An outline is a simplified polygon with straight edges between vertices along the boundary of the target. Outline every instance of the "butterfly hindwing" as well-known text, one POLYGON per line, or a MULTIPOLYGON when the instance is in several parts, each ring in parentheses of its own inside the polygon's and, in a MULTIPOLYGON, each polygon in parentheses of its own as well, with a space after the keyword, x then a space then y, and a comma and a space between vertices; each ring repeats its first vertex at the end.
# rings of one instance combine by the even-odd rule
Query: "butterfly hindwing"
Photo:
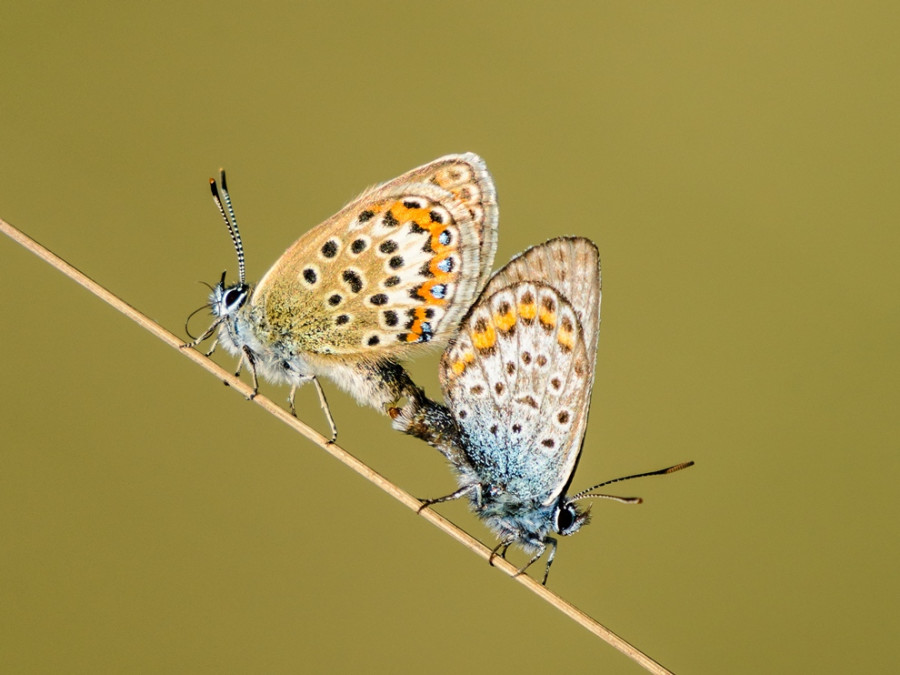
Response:
POLYGON ((292 336, 300 350, 311 353, 383 357, 402 356, 410 347, 450 339, 459 321, 485 281, 496 243, 496 199, 492 181, 479 157, 472 154, 442 158, 366 192, 329 219, 300 238, 269 271, 254 291, 253 302, 264 317, 261 321, 272 333, 292 336))
MULTIPOLYGON (((490 294, 501 288, 517 281, 534 279, 543 280, 551 285, 566 297, 575 310, 584 331, 588 354, 596 354, 600 319, 601 283, 599 253, 594 243, 584 237, 560 237, 530 248, 515 257, 489 280, 484 292, 490 294)), ((590 367, 593 373, 593 361, 590 367)))
POLYGON ((464 433, 466 454, 488 483, 498 485, 522 500, 549 500, 557 496, 565 486, 574 467, 586 423, 589 369, 587 350, 574 308, 557 290, 540 282, 518 281, 487 297, 483 296, 463 322, 457 342, 445 352, 441 365, 441 379, 447 401, 464 433))

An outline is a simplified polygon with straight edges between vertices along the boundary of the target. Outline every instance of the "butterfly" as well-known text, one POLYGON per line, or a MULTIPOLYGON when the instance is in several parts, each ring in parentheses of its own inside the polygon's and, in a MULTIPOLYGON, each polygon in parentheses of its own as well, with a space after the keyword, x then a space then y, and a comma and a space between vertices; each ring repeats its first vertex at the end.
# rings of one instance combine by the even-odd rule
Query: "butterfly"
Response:
POLYGON ((597 488, 622 480, 677 471, 693 464, 689 462, 657 471, 606 481, 571 496, 566 496, 582 450, 594 378, 600 316, 601 285, 598 250, 589 239, 564 236, 528 249, 495 274, 463 320, 458 336, 443 354, 440 366, 440 379, 446 407, 425 399, 391 411, 396 428, 427 441, 446 455, 457 476, 459 489, 445 497, 424 501, 423 507, 467 496, 472 509, 501 538, 490 559, 502 549, 502 558, 510 546, 517 543, 534 556, 518 572, 522 573, 549 549, 543 581, 545 585, 558 543, 551 533, 567 536, 576 532, 589 521, 589 512, 576 503, 587 498, 607 498, 633 504, 641 500, 594 493, 597 488))
POLYGON ((326 376, 362 403, 381 409, 403 398, 416 398, 421 392, 397 361, 448 341, 490 274, 497 242, 498 207, 494 183, 482 159, 473 153, 444 156, 366 191, 327 220, 304 234, 282 255, 255 286, 246 282, 243 247, 224 172, 220 172, 221 189, 210 179, 214 200, 227 226, 238 257, 238 282, 226 285, 224 273, 208 299, 215 320, 206 332, 184 347, 195 347, 218 331, 209 355, 219 343, 239 358, 238 375, 245 362, 252 374, 254 394, 258 391, 258 378, 292 386, 288 402, 293 414, 296 388, 308 382, 314 383, 335 439, 338 433, 317 377, 326 376))

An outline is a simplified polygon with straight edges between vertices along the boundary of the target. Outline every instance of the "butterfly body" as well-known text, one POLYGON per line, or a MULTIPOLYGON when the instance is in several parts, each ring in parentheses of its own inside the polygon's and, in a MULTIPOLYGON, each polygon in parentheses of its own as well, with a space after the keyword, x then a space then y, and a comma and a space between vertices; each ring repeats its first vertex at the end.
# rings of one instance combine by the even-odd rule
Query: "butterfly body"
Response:
MULTIPOLYGON (((253 288, 241 280, 227 287, 222 280, 214 289, 210 301, 221 341, 227 350, 248 362, 254 373, 269 381, 296 386, 325 375, 361 402, 379 408, 418 391, 396 362, 452 338, 460 319, 488 278, 496 245, 497 205, 493 182, 482 160, 472 153, 443 157, 368 191, 296 241, 253 288)), ((229 228, 243 258, 230 204, 227 198, 229 228)))

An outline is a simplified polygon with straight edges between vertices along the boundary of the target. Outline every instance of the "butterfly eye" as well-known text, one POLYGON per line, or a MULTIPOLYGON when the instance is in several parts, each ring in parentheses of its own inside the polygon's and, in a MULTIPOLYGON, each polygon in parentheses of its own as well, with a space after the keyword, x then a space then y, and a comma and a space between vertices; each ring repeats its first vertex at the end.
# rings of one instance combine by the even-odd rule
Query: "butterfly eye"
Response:
POLYGON ((222 297, 222 304, 226 311, 230 312, 235 310, 242 306, 246 297, 248 288, 246 284, 241 284, 241 285, 233 287, 225 291, 222 297))
POLYGON ((579 530, 588 520, 588 513, 579 513, 575 505, 570 503, 559 505, 555 513, 554 530, 558 533, 565 536, 569 535, 579 530))
POLYGON ((561 532, 567 530, 575 522, 575 515, 571 506, 567 506, 558 510, 556 522, 556 531, 561 532))

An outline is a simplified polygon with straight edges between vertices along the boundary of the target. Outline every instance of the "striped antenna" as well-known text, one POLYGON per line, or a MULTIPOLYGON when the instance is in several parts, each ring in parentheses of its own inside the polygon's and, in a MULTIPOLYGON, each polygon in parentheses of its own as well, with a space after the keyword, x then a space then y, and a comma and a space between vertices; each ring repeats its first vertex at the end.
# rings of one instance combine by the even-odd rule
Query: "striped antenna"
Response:
POLYGON ((622 477, 606 481, 591 487, 568 498, 568 502, 589 498, 602 498, 609 499, 625 503, 641 503, 642 499, 638 497, 620 497, 611 495, 591 493, 592 491, 604 486, 614 483, 644 477, 656 475, 666 475, 689 467, 694 465, 693 461, 683 463, 658 470, 639 474, 622 477))
POLYGON ((213 198, 226 224, 233 242, 238 259, 239 282, 242 286, 245 282, 245 262, 242 242, 230 196, 227 187, 225 170, 220 168, 221 195, 214 179, 210 179, 210 185, 213 198))

